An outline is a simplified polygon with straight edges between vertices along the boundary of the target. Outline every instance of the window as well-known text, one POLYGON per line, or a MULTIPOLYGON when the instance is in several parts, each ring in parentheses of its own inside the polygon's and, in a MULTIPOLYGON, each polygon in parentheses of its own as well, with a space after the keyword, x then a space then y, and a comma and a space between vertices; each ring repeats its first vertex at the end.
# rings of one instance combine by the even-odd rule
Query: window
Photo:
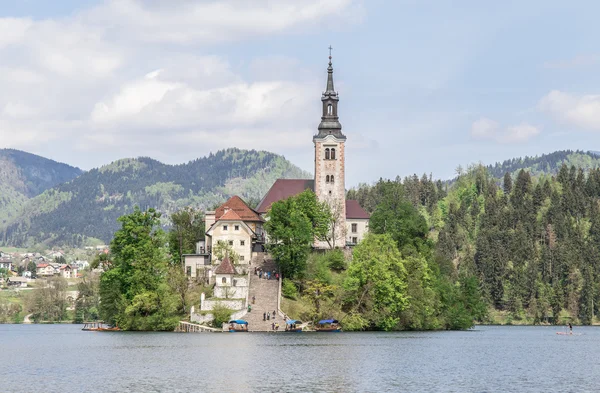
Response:
POLYGON ((358 242, 357 241, 357 237, 352 237, 352 243, 357 244, 358 242))
POLYGON ((330 159, 330 150, 331 149, 327 148, 325 150, 325 159, 330 159))
POLYGON ((326 183, 329 183, 330 181, 330 177, 328 174, 326 177, 326 183))
POLYGON ((231 239, 229 242, 230 247, 231 246, 233 246, 233 242, 231 239))
POLYGON ((227 283, 227 281, 226 277, 222 277, 222 283, 225 284, 227 283))
POLYGON ((228 225, 223 225, 223 231, 227 231, 228 229, 228 225))
POLYGON ((357 233, 357 225, 358 224, 354 223, 352 224, 351 225, 351 229, 352 233, 357 233))
POLYGON ((327 109, 327 114, 329 115, 333 115, 333 108, 332 104, 328 104, 327 109))
POLYGON ((239 258, 240 261, 244 261, 245 259, 246 258, 242 255, 240 255, 239 258))
POLYGON ((334 177, 335 176, 331 175, 330 180, 331 183, 334 183, 334 177))
POLYGON ((241 240, 240 243, 241 246, 245 246, 245 240, 241 240))
POLYGON ((331 158, 332 160, 336 159, 335 154, 335 148, 331 148, 331 158))
POLYGON ((235 225, 234 228, 235 231, 239 231, 239 225, 235 225))

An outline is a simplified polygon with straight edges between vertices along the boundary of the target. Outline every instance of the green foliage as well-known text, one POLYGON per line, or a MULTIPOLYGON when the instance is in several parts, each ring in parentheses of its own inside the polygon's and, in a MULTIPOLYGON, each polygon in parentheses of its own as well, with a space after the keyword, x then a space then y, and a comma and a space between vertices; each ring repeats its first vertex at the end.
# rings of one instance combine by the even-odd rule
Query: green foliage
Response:
POLYGON ((302 194, 273 203, 267 217, 265 228, 269 236, 268 249, 278 264, 283 276, 289 278, 301 277, 305 273, 307 256, 316 237, 325 236, 329 233, 328 227, 329 215, 325 204, 318 202, 315 194, 311 190, 306 190, 302 194))
POLYGON ((325 255, 325 259, 329 268, 332 270, 339 272, 345 270, 347 267, 347 263, 342 250, 338 249, 328 251, 325 255))
POLYGON ((221 261, 227 256, 232 263, 235 264, 239 263, 239 255, 233 248, 233 247, 223 240, 219 240, 213 246, 212 252, 216 260, 221 261))
POLYGON ((82 323, 86 321, 94 321, 99 319, 100 298, 99 293, 99 288, 100 284, 99 275, 95 273, 86 273, 77 286, 78 294, 75 304, 75 323, 82 323))
POLYGON ((196 243, 205 238, 205 229, 204 216, 200 210, 188 207, 171 214, 172 227, 168 235, 169 249, 174 264, 181 264, 183 260, 181 255, 195 253, 196 249, 196 243))
POLYGON ((136 207, 133 213, 119 218, 123 228, 116 232, 111 245, 112 262, 101 276, 100 289, 101 302, 100 307, 101 316, 105 321, 117 325, 126 330, 172 330, 178 321, 177 306, 177 296, 168 284, 168 260, 165 244, 165 234, 160 228, 160 214, 153 209, 143 212, 136 207))
POLYGON ((67 311, 68 303, 66 293, 68 285, 67 281, 61 277, 54 277, 47 280, 46 285, 31 292, 31 296, 28 302, 28 310, 32 315, 32 319, 36 322, 59 322, 67 319, 67 311))
POLYGON ((393 238, 387 234, 368 234, 362 242, 354 249, 352 262, 350 263, 344 285, 348 293, 347 302, 351 310, 360 314, 367 321, 369 327, 385 330, 391 330, 397 327, 400 321, 400 314, 408 304, 406 277, 407 273, 399 251, 393 238))
POLYGON ((297 298, 298 294, 298 290, 295 284, 290 280, 286 278, 285 277, 282 281, 282 295, 287 298, 295 300, 297 298))
MULTIPOLYGON (((3 191, 0 197, 0 239, 5 239, 5 244, 26 245, 40 243, 80 247, 87 243, 87 239, 94 238, 108 242, 119 227, 116 218, 132 212, 134 206, 153 207, 168 216, 187 206, 203 211, 235 194, 247 200, 259 201, 277 178, 310 178, 309 174, 300 170, 281 156, 263 151, 232 149, 226 149, 182 165, 166 165, 146 157, 120 160, 98 169, 93 169, 74 179, 80 172, 61 181, 54 182, 40 191, 47 190, 42 194, 36 193, 32 195, 15 190, 8 194, 9 187, 2 187, 3 191), (2 202, 4 196, 14 202, 7 205, 2 202)), ((45 173, 45 167, 39 166, 38 171, 45 173)), ((20 179, 16 179, 11 185, 19 184, 20 179)), ((15 167, 15 175, 21 168, 15 167)))
POLYGON ((227 323, 230 319, 233 311, 219 303, 218 303, 212 308, 213 319, 212 323, 213 327, 217 328, 221 328, 223 323, 227 323))

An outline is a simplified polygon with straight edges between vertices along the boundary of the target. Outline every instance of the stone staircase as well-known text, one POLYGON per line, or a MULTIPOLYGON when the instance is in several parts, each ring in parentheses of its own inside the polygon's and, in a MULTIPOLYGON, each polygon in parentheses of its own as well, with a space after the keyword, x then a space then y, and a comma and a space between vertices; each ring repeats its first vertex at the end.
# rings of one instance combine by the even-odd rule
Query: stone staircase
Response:
POLYGON ((254 268, 258 267, 262 268, 264 272, 269 271, 277 270, 276 264, 269 257, 267 253, 259 253, 252 261, 249 288, 249 302, 252 306, 252 311, 245 315, 244 319, 248 321, 248 327, 249 331, 272 331, 272 322, 279 323, 279 331, 285 330, 283 317, 278 311, 279 281, 272 276, 270 280, 263 277, 262 279, 258 276, 254 274, 254 268), (263 321, 263 313, 268 312, 272 314, 274 310, 277 314, 274 320, 271 314, 271 320, 263 321), (253 295, 256 303, 252 304, 253 295))

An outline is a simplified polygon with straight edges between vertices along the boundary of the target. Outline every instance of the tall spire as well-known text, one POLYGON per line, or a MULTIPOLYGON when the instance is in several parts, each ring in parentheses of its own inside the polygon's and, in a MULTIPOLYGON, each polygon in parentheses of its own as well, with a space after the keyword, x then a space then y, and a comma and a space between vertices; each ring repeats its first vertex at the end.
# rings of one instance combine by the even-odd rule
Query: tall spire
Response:
POLYGON ((333 81, 333 76, 332 57, 331 52, 333 48, 330 44, 329 48, 329 57, 328 70, 328 75, 326 93, 335 93, 333 81))
POLYGON ((339 98, 337 93, 334 88, 332 59, 331 52, 333 48, 329 45, 329 59, 327 71, 327 82, 326 91, 323 92, 321 100, 323 104, 323 109, 321 121, 318 128, 319 131, 315 138, 322 138, 328 135, 332 135, 340 139, 346 139, 345 135, 341 132, 342 127, 339 121, 338 112, 338 104, 339 98))

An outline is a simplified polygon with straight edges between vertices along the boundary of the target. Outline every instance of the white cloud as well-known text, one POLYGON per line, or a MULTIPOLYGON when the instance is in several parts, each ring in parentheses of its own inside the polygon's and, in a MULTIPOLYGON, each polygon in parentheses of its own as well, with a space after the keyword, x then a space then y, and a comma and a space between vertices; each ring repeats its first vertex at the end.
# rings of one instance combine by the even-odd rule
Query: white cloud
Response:
POLYGON ((600 131, 600 95, 577 95, 554 90, 549 93, 540 100, 539 107, 542 111, 549 113, 561 122, 581 128, 591 130, 596 130, 600 131))
POLYGON ((485 139, 493 137, 496 135, 499 129, 499 125, 497 122, 487 118, 482 117, 473 123, 471 129, 471 133, 472 137, 479 139, 485 139))
POLYGON ((23 18, 0 18, 0 147, 12 147, 31 151, 87 168, 126 156, 149 155, 170 162, 179 162, 199 157, 217 149, 232 146, 267 149, 282 152, 281 148, 293 149, 306 145, 318 120, 319 96, 324 83, 326 62, 324 57, 322 80, 314 80, 314 72, 306 72, 295 59, 269 56, 250 57, 232 65, 226 57, 210 54, 216 44, 248 40, 270 34, 285 34, 308 30, 325 20, 344 25, 360 0, 282 0, 276 1, 210 0, 201 2, 188 0, 108 0, 98 6, 64 17, 42 20, 23 18), (266 67, 282 66, 287 72, 267 71, 266 67))
POLYGON ((526 123, 522 123, 518 125, 510 126, 502 128, 499 123, 491 119, 482 117, 474 122, 471 127, 471 136, 476 139, 485 140, 491 140, 500 143, 512 144, 513 143, 523 143, 536 136, 542 132, 540 128, 526 123))

